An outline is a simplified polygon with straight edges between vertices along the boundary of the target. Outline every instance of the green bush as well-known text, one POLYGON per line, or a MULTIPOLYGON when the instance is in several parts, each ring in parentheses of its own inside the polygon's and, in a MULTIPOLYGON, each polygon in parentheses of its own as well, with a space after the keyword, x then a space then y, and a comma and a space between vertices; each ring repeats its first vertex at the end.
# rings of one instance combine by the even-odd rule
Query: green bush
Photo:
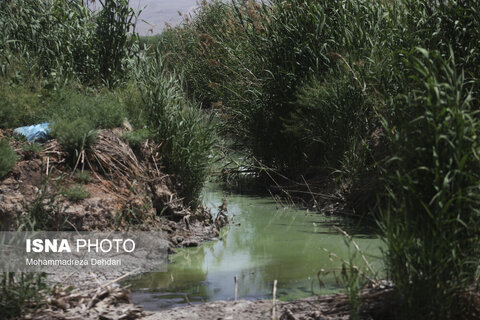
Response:
POLYGON ((41 92, 35 88, 31 88, 15 85, 9 85, 5 79, 0 79, 0 128, 14 128, 22 126, 34 124, 41 120, 41 116, 45 112, 46 106, 42 98, 41 92))
POLYGON ((148 139, 153 137, 152 132, 148 129, 140 129, 132 132, 128 132, 124 133, 123 138, 131 147, 131 148, 136 149, 138 150, 143 142, 144 142, 148 139))
POLYGON ((66 197, 69 200, 73 202, 77 202, 85 199, 89 197, 90 195, 82 185, 74 185, 66 188, 62 191, 62 195, 66 197))
POLYGON ((427 318, 431 319, 462 318, 467 314, 458 301, 466 289, 475 284, 480 254, 480 240, 478 236, 480 225, 479 207, 480 203, 480 165, 478 151, 480 146, 478 140, 479 125, 477 101, 473 100, 462 71, 457 71, 453 53, 447 58, 441 57, 438 52, 430 52, 419 48, 419 54, 413 52, 405 63, 412 71, 405 93, 394 99, 392 107, 396 114, 404 114, 404 117, 392 118, 387 123, 385 131, 391 134, 393 154, 388 163, 389 181, 389 201, 382 216, 382 223, 388 248, 386 261, 389 273, 395 283, 401 318, 427 318))
POLYGON ((289 134, 302 145, 307 164, 328 166, 338 168, 344 153, 354 139, 364 137, 378 125, 372 115, 373 108, 369 105, 362 90, 349 74, 343 74, 336 72, 321 81, 315 80, 300 89, 296 103, 296 109, 285 123, 285 132, 289 134))
POLYGON ((113 93, 117 100, 119 104, 123 106, 124 112, 125 115, 131 124, 135 129, 141 129, 145 127, 147 123, 146 115, 147 116, 146 110, 142 96, 141 91, 136 83, 132 81, 125 86, 117 88, 113 93))
POLYGON ((69 152, 71 156, 78 156, 82 150, 87 150, 97 141, 97 132, 91 122, 85 118, 78 118, 72 121, 65 119, 61 119, 54 122, 51 129, 52 136, 59 140, 62 146, 69 152))
POLYGON ((58 139, 63 146, 72 154, 78 153, 83 149, 87 149, 96 142, 97 134, 95 129, 120 127, 126 115, 124 105, 116 99, 114 95, 109 93, 100 95, 85 95, 69 89, 64 89, 53 95, 50 99, 49 103, 50 107, 45 117, 52 121, 52 136, 58 139))
POLYGON ((102 2, 102 9, 99 13, 96 19, 96 31, 95 44, 98 49, 98 57, 99 69, 102 79, 111 87, 121 80, 125 77, 127 59, 136 57, 139 51, 136 45, 137 37, 135 33, 129 35, 130 31, 134 31, 136 13, 130 8, 128 0, 117 0, 115 1, 108 1, 102 2))
POLYGON ((249 34, 245 33, 243 25, 236 15, 234 5, 220 1, 202 2, 192 20, 186 19, 181 26, 166 29, 160 36, 149 39, 149 43, 153 48, 158 47, 163 55, 166 69, 181 74, 182 78, 182 86, 188 98, 200 102, 202 107, 206 109, 214 109, 221 114, 224 123, 219 123, 226 134, 235 135, 237 139, 245 140, 252 135, 251 128, 246 121, 250 119, 244 109, 259 107, 261 102, 258 95, 263 79, 259 75, 264 69, 255 50, 255 43, 249 40, 249 34))
POLYGON ((14 166, 17 160, 17 155, 15 151, 11 148, 7 140, 5 138, 0 141, 0 178, 3 178, 14 166))
POLYGON ((58 206, 57 197, 58 193, 49 187, 49 181, 47 176, 47 179, 43 180, 35 195, 34 199, 27 204, 26 205, 26 214, 19 219, 18 224, 22 231, 32 231, 36 230, 40 231, 49 230, 57 230, 58 226, 55 226, 55 218, 54 220, 55 212, 59 209, 58 206))
POLYGON ((45 80, 45 84, 51 84, 58 85, 70 78, 77 76, 83 80, 90 81, 97 79, 98 69, 95 59, 96 48, 93 42, 95 26, 91 12, 76 1, 55 1, 53 4, 43 0, 23 1, 10 0, 1 3, 0 12, 0 24, 3 31, 3 39, 7 44, 4 49, 7 55, 16 57, 16 63, 12 63, 12 59, 7 59, 3 70, 5 74, 26 80, 36 77, 45 80))
POLYGON ((107 94, 91 95, 83 94, 70 89, 63 89, 51 97, 49 103, 48 118, 55 122, 58 119, 72 122, 82 118, 88 121, 94 129, 103 128, 107 129, 110 128, 119 127, 122 123, 126 115, 124 109, 124 105, 117 100, 113 94, 105 93, 107 94))
POLYGON ((179 175, 182 182, 182 186, 181 195, 185 197, 186 202, 190 204, 195 208, 199 203, 199 196, 209 171, 210 159, 214 142, 214 128, 213 117, 206 118, 201 111, 193 107, 187 107, 182 110, 179 110, 175 113, 167 118, 159 133, 164 142, 162 148, 167 156, 167 167, 173 172, 179 175))

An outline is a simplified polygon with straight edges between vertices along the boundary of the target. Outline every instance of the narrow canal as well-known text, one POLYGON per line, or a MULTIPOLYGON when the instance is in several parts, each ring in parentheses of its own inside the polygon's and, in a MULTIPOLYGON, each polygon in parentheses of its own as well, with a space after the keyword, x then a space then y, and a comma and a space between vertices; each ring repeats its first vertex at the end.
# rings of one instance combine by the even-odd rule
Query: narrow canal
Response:
MULTIPOLYGON (((320 270, 336 271, 339 276, 343 258, 348 261, 353 255, 355 262, 361 267, 365 265, 353 245, 348 245, 344 237, 333 229, 333 225, 342 226, 344 220, 293 208, 280 208, 269 196, 261 197, 233 194, 227 195, 215 184, 208 184, 203 193, 203 202, 215 213, 223 198, 226 198, 231 225, 223 230, 219 240, 208 242, 199 247, 181 249, 171 257, 172 262, 168 267, 168 272, 145 273, 131 280, 133 301, 148 310, 159 310, 188 304, 217 300, 233 300, 235 291, 234 276, 238 277, 238 297, 242 299, 254 299, 271 298, 273 280, 278 280, 278 295, 280 299, 287 300, 322 294, 338 292, 340 287, 332 273, 321 278, 324 285, 320 285, 317 275, 320 270), (339 257, 331 256, 331 252, 339 257)), ((347 229, 355 235, 354 239, 374 269, 381 270, 381 241, 377 236, 347 229)))

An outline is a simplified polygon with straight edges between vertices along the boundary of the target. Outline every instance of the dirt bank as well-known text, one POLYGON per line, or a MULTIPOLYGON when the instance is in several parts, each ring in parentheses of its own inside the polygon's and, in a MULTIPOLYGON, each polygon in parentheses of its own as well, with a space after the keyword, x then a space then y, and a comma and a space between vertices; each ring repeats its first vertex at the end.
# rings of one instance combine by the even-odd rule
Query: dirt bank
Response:
MULTIPOLYGON (((89 150, 74 156, 65 151, 57 140, 51 140, 40 147, 13 137, 12 130, 0 130, 0 138, 7 138, 18 156, 16 164, 8 174, 0 179, 0 230, 14 231, 23 228, 28 230, 33 226, 36 230, 81 231, 104 231, 123 230, 158 231, 169 244, 169 253, 173 252, 174 248, 197 246, 202 242, 216 237, 225 220, 221 219, 214 220, 209 210, 202 206, 193 211, 178 195, 181 188, 181 179, 165 173, 157 145, 147 141, 134 151, 122 138, 122 129, 98 131, 97 143, 89 150)), ((48 297, 48 302, 39 309, 26 312, 25 318, 36 319, 135 319, 143 316, 142 309, 129 302, 128 290, 119 288, 115 282, 126 273, 90 273, 77 274, 47 274, 47 280, 55 290, 48 297)))
MULTIPOLYGON (((90 150, 75 157, 64 151, 57 140, 51 140, 45 144, 39 152, 28 151, 29 143, 10 138, 10 143, 17 153, 19 158, 12 171, 0 180, 0 221, 2 230, 16 230, 23 223, 34 223, 36 228, 42 230, 83 231, 136 230, 162 231, 172 247, 196 246, 202 241, 216 236, 221 225, 220 221, 215 222, 209 210, 202 206, 193 211, 178 196, 182 181, 174 176, 166 174, 162 165, 162 157, 157 151, 157 146, 151 142, 146 142, 134 152, 121 138, 122 130, 99 130, 97 143, 90 150)), ((2 136, 12 136, 10 131, 2 131, 2 136)))
MULTIPOLYGON (((272 300, 267 300, 249 301, 245 300, 233 301, 218 301, 167 310, 146 315, 144 319, 149 320, 175 320, 180 319, 187 320, 206 319, 243 320, 272 319, 273 315, 276 319, 285 320, 329 320, 350 319, 350 306, 348 301, 348 297, 344 294, 336 294, 334 295, 314 297, 286 302, 277 302, 275 308, 275 313, 273 313, 273 304, 272 300)), ((363 305, 360 312, 361 319, 389 319, 388 301, 392 292, 392 287, 383 285, 376 288, 365 289, 362 293, 362 301, 363 305)))

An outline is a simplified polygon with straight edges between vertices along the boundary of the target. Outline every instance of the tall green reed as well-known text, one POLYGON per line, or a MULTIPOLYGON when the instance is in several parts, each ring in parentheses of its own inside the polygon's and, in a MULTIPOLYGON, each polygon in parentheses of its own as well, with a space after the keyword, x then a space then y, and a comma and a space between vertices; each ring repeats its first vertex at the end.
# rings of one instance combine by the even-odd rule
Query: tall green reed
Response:
POLYGON ((181 185, 180 193, 186 203, 195 208, 199 205, 199 196, 209 171, 209 166, 215 139, 215 130, 213 118, 204 115, 197 105, 186 100, 182 91, 178 75, 167 73, 164 68, 163 59, 158 51, 146 60, 139 72, 139 83, 146 113, 147 127, 155 133, 157 141, 161 143, 161 150, 167 169, 171 173, 178 175, 181 185))
POLYGON ((0 65, 3 75, 20 82, 40 80, 48 87, 59 87, 70 81, 76 81, 88 85, 97 85, 105 82, 111 86, 124 78, 128 69, 135 62, 139 52, 136 42, 137 38, 134 29, 134 20, 136 13, 128 7, 128 0, 107 0, 100 12, 93 12, 80 1, 59 0, 55 1, 35 0, 31 1, 17 0, 8 0, 0 3, 0 22, 2 39, 0 65))
POLYGON ((410 54, 405 62, 412 70, 406 92, 393 100, 393 110, 406 116, 385 122, 385 131, 389 134, 392 145, 392 153, 387 166, 389 173, 389 200, 382 217, 382 224, 388 249, 386 259, 390 275, 396 286, 403 318, 454 318, 463 314, 458 301, 462 295, 474 282, 480 256, 478 232, 480 225, 478 206, 480 202, 479 177, 478 112, 462 70, 457 71, 453 52, 445 59, 437 52, 418 49, 417 53, 410 54))
POLYGON ((182 84, 190 99, 194 97, 219 113, 228 136, 232 136, 260 161, 294 179, 304 173, 336 175, 354 209, 370 213, 373 206, 383 208, 380 217, 388 247, 386 259, 392 278, 398 286, 399 304, 407 316, 418 317, 454 316, 459 291, 470 286, 479 261, 473 244, 478 238, 472 231, 479 227, 476 212, 478 163, 476 140, 479 90, 478 81, 480 27, 479 2, 408 0, 378 2, 369 0, 321 1, 296 0, 267 2, 237 1, 227 4, 204 5, 197 16, 177 28, 169 29, 157 39, 158 46, 166 55, 167 69, 181 72, 185 80, 182 84), (416 47, 426 48, 428 54, 420 55, 416 47))

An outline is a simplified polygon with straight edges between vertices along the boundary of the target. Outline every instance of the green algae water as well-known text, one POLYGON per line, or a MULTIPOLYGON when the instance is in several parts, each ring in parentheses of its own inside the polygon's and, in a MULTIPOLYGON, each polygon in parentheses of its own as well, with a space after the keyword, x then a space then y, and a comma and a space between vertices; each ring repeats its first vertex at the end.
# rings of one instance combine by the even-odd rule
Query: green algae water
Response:
MULTIPOLYGON (((320 270, 335 271, 339 278, 342 263, 341 259, 349 260, 351 256, 360 268, 366 267, 353 245, 347 245, 346 240, 331 227, 335 225, 342 226, 342 220, 303 210, 288 208, 281 208, 269 197, 258 197, 246 195, 226 195, 214 184, 209 184, 203 192, 203 203, 211 208, 214 214, 222 202, 222 198, 226 198, 230 221, 230 226, 223 230, 219 240, 205 243, 201 247, 180 249, 172 257, 167 272, 146 273, 138 276, 130 281, 133 301, 148 310, 158 310, 190 304, 216 300, 233 300, 235 289, 234 276, 238 278, 238 299, 256 299, 271 298, 273 282, 277 279, 277 296, 283 300, 301 298, 319 294, 326 294, 338 292, 340 287, 332 273, 328 276, 320 277, 324 284, 320 285, 317 275, 320 270)), ((374 269, 380 271, 382 267, 381 256, 381 241, 374 235, 356 233, 354 239, 374 269)))

